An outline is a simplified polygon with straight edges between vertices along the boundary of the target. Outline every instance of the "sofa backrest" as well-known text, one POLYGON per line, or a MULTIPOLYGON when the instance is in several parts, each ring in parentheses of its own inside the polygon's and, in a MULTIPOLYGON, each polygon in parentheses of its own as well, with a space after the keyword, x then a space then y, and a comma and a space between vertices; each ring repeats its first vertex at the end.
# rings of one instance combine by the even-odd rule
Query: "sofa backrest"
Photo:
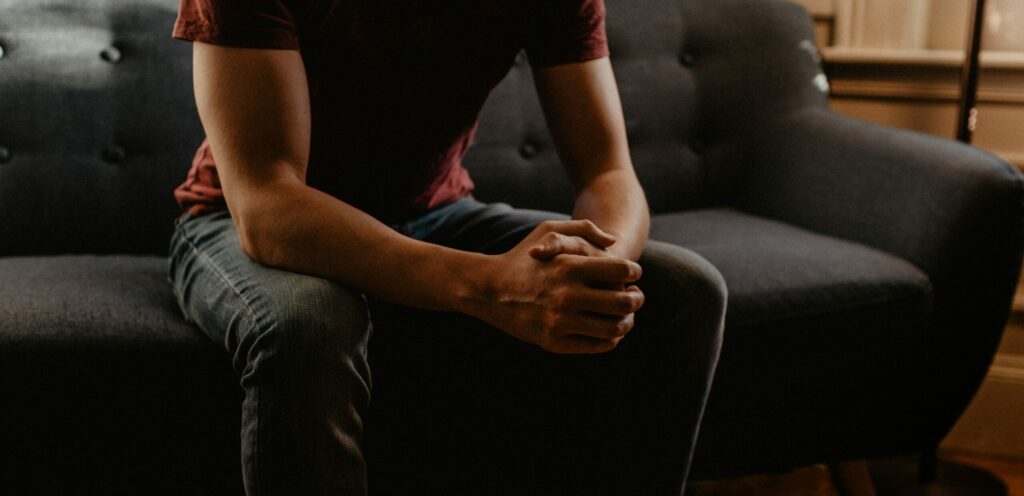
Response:
POLYGON ((0 200, 0 255, 67 253, 164 253, 177 207, 170 193, 183 178, 202 135, 191 92, 191 47, 169 38, 177 7, 177 0, 6 0, 0 3, 0 45, 5 53, 0 60, 0 148, 0 200))
MULTIPOLYGON (((0 9, 0 255, 75 253, 164 253, 177 208, 170 192, 182 181, 202 134, 192 95, 190 46, 169 37, 177 6, 177 0, 5 0, 0 9)), ((606 0, 612 58, 621 92, 634 161, 655 213, 726 202, 742 170, 744 137, 770 122, 773 116, 804 105, 825 105, 825 95, 812 84, 820 68, 813 56, 813 29, 803 9, 777 0, 606 0)), ((465 161, 478 187, 477 198, 504 201, 520 206, 567 211, 573 199, 546 130, 526 64, 520 62, 494 92, 483 112, 479 134, 465 161)))
MULTIPOLYGON (((632 158, 654 214, 729 203, 742 186, 742 169, 752 158, 744 150, 747 138, 785 113, 808 106, 827 106, 828 89, 822 72, 810 16, 801 6, 778 0, 605 0, 608 13, 607 27, 612 61, 622 101, 632 158)), ((487 201, 502 200, 518 206, 568 212, 573 197, 546 129, 527 64, 520 61, 494 92, 483 110, 480 132, 465 161, 477 185, 476 197, 487 201)))

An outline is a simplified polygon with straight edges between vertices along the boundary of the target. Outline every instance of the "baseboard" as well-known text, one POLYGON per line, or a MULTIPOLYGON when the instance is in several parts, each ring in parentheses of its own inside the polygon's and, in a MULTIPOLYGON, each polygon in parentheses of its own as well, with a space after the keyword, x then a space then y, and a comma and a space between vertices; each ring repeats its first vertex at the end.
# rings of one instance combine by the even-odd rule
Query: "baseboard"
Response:
POLYGON ((942 445, 943 450, 966 452, 986 456, 1024 459, 1024 355, 1008 354, 998 354, 983 384, 974 400, 942 445))

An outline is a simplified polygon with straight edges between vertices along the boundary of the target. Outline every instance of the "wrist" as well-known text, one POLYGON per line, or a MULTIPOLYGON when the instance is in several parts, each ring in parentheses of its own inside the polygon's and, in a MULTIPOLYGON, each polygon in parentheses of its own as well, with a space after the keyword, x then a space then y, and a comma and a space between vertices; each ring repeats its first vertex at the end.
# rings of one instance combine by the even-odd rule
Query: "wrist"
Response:
POLYGON ((459 260, 452 273, 458 274, 452 281, 453 285, 451 292, 453 299, 451 310, 478 318, 482 316, 485 308, 491 305, 497 292, 497 255, 487 255, 476 253, 468 253, 464 260, 459 260))

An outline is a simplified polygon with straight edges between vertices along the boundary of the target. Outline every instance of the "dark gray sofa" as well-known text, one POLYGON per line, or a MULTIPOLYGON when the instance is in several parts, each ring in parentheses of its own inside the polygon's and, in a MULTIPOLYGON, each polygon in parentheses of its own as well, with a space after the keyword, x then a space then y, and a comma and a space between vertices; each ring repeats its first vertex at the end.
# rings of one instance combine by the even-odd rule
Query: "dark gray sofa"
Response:
MULTIPOLYGON (((633 157, 654 211, 652 237, 691 248, 717 266, 727 282, 730 295, 724 346, 692 476, 706 478, 873 456, 918 452, 937 446, 976 391, 999 342, 1022 261, 1022 182, 1015 169, 989 154, 953 142, 850 120, 827 111, 809 17, 800 7, 772 0, 607 0, 612 56, 624 104, 633 157)), ((171 196, 202 136, 191 93, 189 45, 169 39, 177 2, 173 0, 9 0, 0 4, 0 493, 11 494, 240 494, 238 443, 239 389, 225 352, 183 321, 166 282, 164 255, 176 209, 171 196)), ((565 211, 572 200, 535 100, 526 63, 519 62, 488 103, 468 161, 480 199, 565 211)), ((453 473, 427 459, 418 470, 453 473)))

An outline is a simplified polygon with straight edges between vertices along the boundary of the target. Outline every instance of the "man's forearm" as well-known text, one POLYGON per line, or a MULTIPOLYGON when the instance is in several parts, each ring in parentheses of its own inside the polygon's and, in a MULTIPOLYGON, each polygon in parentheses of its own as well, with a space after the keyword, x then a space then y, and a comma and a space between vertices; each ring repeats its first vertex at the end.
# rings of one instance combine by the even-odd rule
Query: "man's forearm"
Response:
POLYGON ((257 262, 272 267, 326 278, 390 302, 433 310, 462 311, 485 291, 480 280, 489 258, 484 255, 460 251, 411 239, 396 232, 365 213, 330 196, 301 184, 285 184, 261 189, 257 201, 238 202, 241 212, 233 212, 244 250, 257 262))
POLYGON ((608 250, 618 256, 632 260, 638 259, 646 243, 649 229, 649 216, 647 203, 643 191, 630 168, 616 168, 601 173, 581 187, 577 196, 572 218, 591 220, 603 230, 616 236, 617 240, 608 250))

